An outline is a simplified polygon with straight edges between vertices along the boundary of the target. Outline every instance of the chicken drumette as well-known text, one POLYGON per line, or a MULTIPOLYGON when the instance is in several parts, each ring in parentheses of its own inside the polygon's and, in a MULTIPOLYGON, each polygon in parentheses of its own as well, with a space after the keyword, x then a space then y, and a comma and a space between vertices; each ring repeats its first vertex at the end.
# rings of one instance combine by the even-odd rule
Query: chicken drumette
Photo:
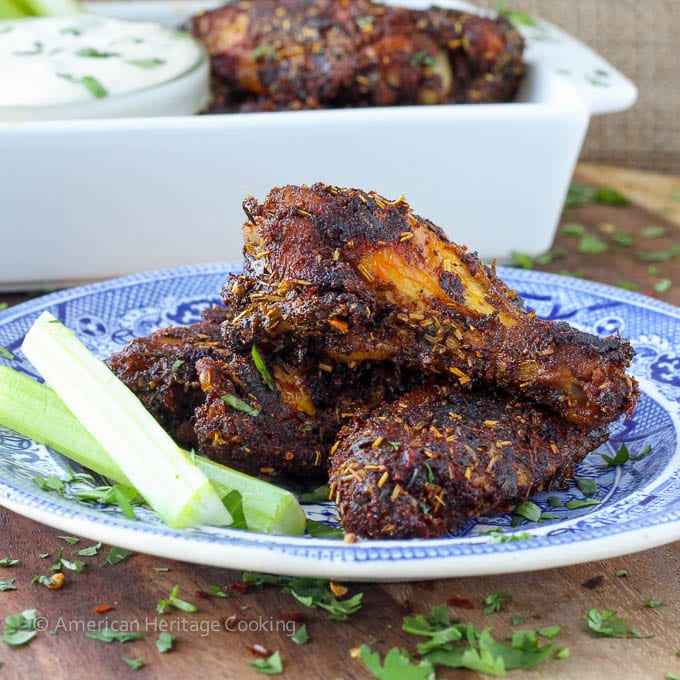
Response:
POLYGON ((393 403, 376 409, 368 418, 357 419, 341 431, 331 457, 330 475, 331 495, 338 507, 344 530, 369 538, 435 538, 460 526, 467 520, 489 512, 507 509, 509 504, 546 489, 562 487, 582 458, 608 438, 608 427, 603 424, 593 429, 572 425, 545 407, 488 390, 459 391, 445 386, 430 385, 417 388, 393 403))
POLYGON ((206 45, 211 56, 214 96, 212 110, 217 111, 235 111, 341 107, 354 106, 508 101, 514 94, 524 70, 522 59, 523 41, 517 30, 504 18, 490 19, 463 12, 436 8, 420 11, 388 6, 364 0, 241 0, 193 17, 193 34, 206 45))
POLYGON ((245 272, 226 281, 223 298, 234 316, 225 326, 232 342, 242 348, 257 342, 276 352, 300 345, 333 361, 356 365, 363 362, 392 361, 435 376, 446 376, 463 386, 478 383, 499 385, 513 393, 549 406, 571 423, 590 427, 609 422, 633 410, 637 393, 635 380, 624 373, 634 353, 629 343, 618 337, 599 338, 561 322, 547 322, 526 311, 520 298, 471 252, 449 241, 438 227, 413 213, 403 198, 390 201, 374 193, 317 184, 311 187, 288 186, 272 190, 263 203, 249 197, 243 204, 249 221, 244 225, 245 272))

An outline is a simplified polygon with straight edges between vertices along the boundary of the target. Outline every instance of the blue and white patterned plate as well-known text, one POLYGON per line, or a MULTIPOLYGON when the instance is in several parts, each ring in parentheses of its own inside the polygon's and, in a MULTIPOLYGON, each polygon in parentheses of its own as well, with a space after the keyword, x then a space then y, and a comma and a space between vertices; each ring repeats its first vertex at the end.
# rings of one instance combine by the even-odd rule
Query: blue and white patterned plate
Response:
MULTIPOLYGON (((378 580, 419 579, 531 570, 587 561, 646 549, 680 538, 680 310, 644 296, 589 282, 530 271, 503 269, 501 275, 542 318, 565 320, 582 329, 602 335, 618 331, 631 340, 637 352, 631 372, 639 379, 643 395, 633 419, 613 424, 611 441, 585 459, 578 469, 576 477, 593 479, 598 483, 594 498, 602 503, 574 509, 548 506, 547 496, 559 496, 565 502, 584 498, 575 486, 562 493, 540 494, 533 500, 554 519, 535 523, 526 521, 513 529, 510 515, 498 514, 469 523, 454 535, 438 540, 364 541, 352 544, 330 539, 273 536, 209 527, 186 530, 168 529, 150 510, 138 509, 138 521, 126 519, 117 508, 87 505, 40 490, 32 481, 32 476, 64 475, 67 463, 63 456, 0 427, 0 505, 68 532, 154 555, 230 568, 345 579, 378 580), (600 454, 614 455, 625 442, 632 456, 623 466, 609 467, 600 454), (633 461, 650 445, 651 454, 633 461)), ((16 356, 13 361, 0 360, 31 375, 35 373, 20 351, 21 340, 34 319, 46 308, 75 331, 98 356, 104 357, 136 337, 163 326, 194 322, 203 308, 217 300, 226 274, 238 266, 215 265, 150 272, 60 292, 11 308, 0 314, 0 344, 16 356)), ((331 503, 306 506, 307 516, 333 524, 335 512, 331 503)))

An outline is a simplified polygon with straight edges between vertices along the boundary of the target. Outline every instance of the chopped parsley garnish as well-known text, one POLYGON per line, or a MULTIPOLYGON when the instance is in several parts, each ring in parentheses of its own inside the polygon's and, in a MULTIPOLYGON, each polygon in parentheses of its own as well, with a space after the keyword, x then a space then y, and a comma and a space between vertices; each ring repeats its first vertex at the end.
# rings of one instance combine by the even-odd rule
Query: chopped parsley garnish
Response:
POLYGON ((329 500, 329 485, 323 485, 309 491, 299 494, 298 498, 301 503, 320 503, 329 500))
POLYGON ((564 503, 562 499, 560 497, 554 496, 549 496, 546 501, 549 506, 554 508, 559 507, 564 507, 564 503))
POLYGON ((134 670, 138 670, 144 667, 144 662, 142 658, 134 658, 122 657, 122 659, 130 668, 134 670))
POLYGON ((603 609, 602 611, 593 608, 588 611, 587 618, 588 627, 593 637, 634 638, 648 638, 653 636, 642 635, 634 628, 628 626, 627 619, 620 617, 616 618, 616 610, 603 609))
POLYGON ((10 615, 5 618, 5 622, 2 639, 7 644, 11 646, 18 646, 26 644, 35 637, 37 632, 36 627, 37 613, 35 609, 25 610, 21 614, 10 615))
POLYGON ((81 36, 82 31, 74 27, 67 27, 60 30, 60 34, 65 35, 81 36))
POLYGON ((61 539, 67 543, 72 546, 78 543, 80 539, 76 537, 69 536, 63 535, 59 535, 61 536, 56 536, 61 539))
POLYGON ((133 551, 115 546, 112 546, 109 551, 102 565, 103 566, 107 565, 112 566, 122 561, 131 555, 133 551))
POLYGON ((73 554, 79 556, 84 556, 88 557, 97 555, 99 550, 101 547, 101 542, 96 543, 96 544, 74 551, 73 554))
POLYGON ((534 537, 533 535, 527 532, 515 532, 508 534, 504 534, 502 529, 499 527, 488 531, 482 532, 490 537, 488 543, 493 544, 528 540, 534 537))
POLYGON ((61 73, 57 73, 57 76, 70 82, 84 86, 90 93, 94 97, 98 99, 104 98, 108 96, 108 92, 100 82, 94 77, 89 75, 83 76, 79 78, 74 76, 71 74, 61 73))
POLYGON ((8 556, 7 557, 0 559, 0 567, 13 567, 19 564, 19 560, 17 559, 13 559, 8 556))
POLYGON ((570 187, 566 198, 564 208, 570 208, 577 207, 592 202, 610 205, 624 206, 630 203, 628 199, 618 192, 611 188, 607 187, 598 190, 588 186, 576 183, 572 183, 570 187))
POLYGON ((268 388, 271 390, 275 390, 275 384, 272 376, 266 365, 264 360, 256 345, 253 343, 251 350, 251 354, 254 364, 268 388))
POLYGON ((627 577, 628 575, 628 573, 626 569, 620 569, 615 572, 615 576, 620 577, 627 577))
POLYGON ((579 478, 574 481, 577 487, 581 493, 585 496, 590 496, 594 495, 597 491, 598 486, 595 480, 590 478, 579 478))
POLYGON ((626 280, 619 280, 616 285, 620 288, 627 290, 634 291, 638 289, 638 284, 634 282, 626 280))
POLYGON ((269 58, 273 60, 277 58, 277 50, 273 45, 269 44, 262 44, 253 49, 250 56, 253 61, 257 61, 263 58, 269 58))
POLYGON ((327 619, 335 621, 344 621, 352 614, 356 613, 361 607, 363 593, 359 593, 349 598, 341 600, 334 595, 330 587, 331 582, 324 579, 301 578, 271 575, 254 572, 244 572, 242 579, 244 583, 255 587, 274 586, 280 586, 283 592, 291 595, 302 604, 311 608, 320 608, 330 613, 327 619))
POLYGON ((600 454, 602 459, 610 466, 620 466, 626 463, 630 458, 629 451, 625 443, 622 443, 615 456, 613 457, 606 454, 600 454))
POLYGON ((17 56, 29 56, 38 55, 43 52, 44 46, 42 42, 34 41, 32 50, 20 51, 14 51, 13 54, 17 56))
POLYGON ((615 231, 611 236, 612 241, 617 245, 624 247, 628 247, 633 245, 634 241, 633 237, 630 233, 626 232, 619 231, 615 231))
POLYGON ((576 223, 569 223, 564 225, 560 229, 560 233, 565 236, 572 236, 579 237, 585 234, 586 230, 584 226, 580 224, 576 223))
POLYGON ((234 395, 230 394, 226 394, 221 397, 223 402, 235 409, 243 412, 253 417, 258 417, 260 410, 251 406, 234 395))
POLYGON ((525 501, 518 504, 514 510, 512 524, 512 526, 515 526, 524 519, 534 522, 538 522, 541 518, 542 511, 540 507, 534 503, 529 501, 525 501))
POLYGON ((601 501, 596 500, 592 498, 587 498, 583 499, 577 499, 565 502, 565 507, 569 509, 578 509, 591 506, 600 505, 601 501))
POLYGON ((272 655, 267 658, 260 658, 253 660, 249 660, 248 663, 256 672, 267 675, 279 675, 283 673, 283 664, 279 652, 275 651, 272 655))
POLYGON ((86 637, 109 644, 114 642, 125 643, 142 639, 143 637, 142 632, 118 630, 107 626, 93 631, 86 632, 86 637))
POLYGON ((653 608, 651 609, 657 608, 664 605, 665 603, 665 599, 657 600, 650 598, 645 601, 645 606, 648 608, 653 608))
POLYGON ((2 346, 0 346, 0 356, 9 361, 13 361, 15 357, 14 356, 9 350, 2 346))
POLYGON ((668 230, 666 227, 657 225, 651 225, 643 228, 640 232, 640 236, 643 238, 650 239, 661 238, 668 235, 668 230))
POLYGON ((128 60, 126 62, 139 68, 146 69, 150 69, 158 67, 163 65, 167 63, 166 60, 158 58, 151 58, 147 59, 142 59, 128 60))
POLYGON ((161 599, 157 605, 157 611, 160 615, 166 613, 171 606, 186 612, 192 613, 197 611, 197 607, 193 604, 184 600, 178 598, 177 596, 179 589, 179 585, 175 585, 167 599, 161 599))
POLYGON ((228 593, 224 592, 220 586, 214 585, 207 585, 206 587, 208 591, 212 596, 222 598, 227 598, 231 596, 228 593))
POLYGON ((420 50, 415 53, 411 59, 411 65, 416 66, 433 67, 436 63, 434 58, 428 54, 426 50, 420 50))
POLYGON ((76 56, 88 58, 104 58, 117 57, 121 55, 119 53, 111 52, 103 52, 91 47, 83 47, 75 52, 76 56))
POLYGON ((240 492, 236 490, 231 490, 222 500, 225 507, 229 512, 233 520, 230 528, 247 530, 248 528, 243 508, 242 500, 242 496, 240 492))
POLYGON ((512 594, 505 592, 497 592, 499 593, 494 593, 486 597, 483 602, 485 606, 483 613, 486 615, 502 611, 502 610, 506 602, 512 601, 512 594))
POLYGON ((73 496, 82 500, 95 502, 110 505, 117 505, 128 519, 137 519, 132 506, 143 504, 143 500, 134 488, 120 484, 112 486, 103 486, 85 489, 73 490, 73 496))
POLYGON ((653 290, 658 293, 664 293, 668 291, 672 286, 672 280, 668 278, 662 278, 653 285, 653 290))
POLYGON ((676 243, 668 248, 660 251, 652 252, 636 251, 636 257, 645 262, 663 262, 674 258, 680 254, 680 243, 676 243))
POLYGON ((374 17, 370 15, 367 16, 359 17, 355 20, 357 25, 360 29, 364 30, 373 25, 374 21, 374 17))
POLYGON ((330 526, 318 521, 307 518, 306 523, 306 531, 310 536, 318 538, 323 538, 342 539, 344 536, 344 532, 342 529, 330 526))
POLYGON ((581 236, 577 248, 579 253, 586 254, 596 254, 608 251, 608 247, 605 242, 600 239, 597 235, 586 233, 581 236))
POLYGON ((498 0, 497 5, 497 11, 500 16, 504 16, 512 23, 516 25, 531 27, 536 28, 541 28, 539 24, 529 15, 523 12, 519 11, 510 10, 502 0, 498 0))
POLYGON ((15 579, 13 578, 8 579, 0 579, 0 592, 12 590, 16 590, 15 579))
POLYGON ((156 641, 156 647, 159 653, 166 653, 172 649, 174 643, 175 637, 171 634, 163 630, 159 635, 156 641))
POLYGON ((423 660, 416 664, 412 664, 409 653, 396 647, 390 648, 382 663, 379 652, 373 652, 368 645, 364 644, 359 648, 360 658, 373 675, 381 680, 431 680, 434 676, 434 668, 430 661, 423 660))
POLYGON ((305 644, 310 640, 306 624, 303 624, 291 637, 291 641, 299 645, 305 644))

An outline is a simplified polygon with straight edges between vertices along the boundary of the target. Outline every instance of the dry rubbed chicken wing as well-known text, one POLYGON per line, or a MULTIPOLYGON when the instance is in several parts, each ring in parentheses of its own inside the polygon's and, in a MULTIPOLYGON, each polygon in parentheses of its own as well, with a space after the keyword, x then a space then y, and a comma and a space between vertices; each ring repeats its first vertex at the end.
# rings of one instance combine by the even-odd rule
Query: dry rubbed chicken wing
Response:
POLYGON ((584 456, 608 439, 608 428, 604 423, 592 429, 570 424, 546 407, 487 390, 459 390, 430 385, 417 388, 393 403, 374 410, 368 418, 356 420, 341 431, 331 457, 330 474, 331 496, 337 504, 344 529, 366 538, 435 538, 462 525, 469 519, 496 510, 506 509, 509 504, 546 489, 561 487, 584 456))
POLYGON ((261 363, 258 369, 251 352, 240 356, 222 337, 219 327, 226 317, 223 307, 205 312, 203 321, 188 326, 169 327, 133 341, 107 360, 110 368, 135 393, 163 427, 183 446, 191 447, 210 458, 250 473, 287 473, 301 477, 325 477, 328 452, 341 425, 354 415, 391 400, 417 382, 417 377, 404 373, 394 364, 375 364, 354 369, 342 363, 332 365, 326 360, 293 350, 275 355, 257 355, 261 363))
POLYGON ((146 337, 135 339, 107 360, 108 366, 137 396, 168 433, 180 444, 189 448, 196 446, 196 438, 191 420, 195 409, 204 399, 195 368, 195 362, 204 357, 228 357, 232 353, 224 347, 220 326, 226 317, 224 308, 216 307, 203 313, 203 320, 188 326, 174 326, 156 331, 146 337))
POLYGON ((196 368, 206 399, 195 411, 194 427, 198 441, 198 450, 209 458, 252 474, 286 473, 295 477, 326 478, 329 451, 342 424, 358 413, 367 413, 371 408, 394 398, 394 392, 400 389, 401 379, 394 366, 374 366, 369 369, 352 370, 342 366, 332 368, 309 357, 296 366, 283 361, 281 356, 268 357, 271 374, 271 389, 265 382, 249 356, 233 355, 229 361, 206 358, 196 362, 196 368))
POLYGON ((192 33, 206 45, 211 57, 214 97, 212 111, 236 111, 298 109, 377 105, 426 104, 507 101, 513 97, 524 70, 522 59, 523 41, 517 30, 505 18, 489 19, 458 11, 435 8, 423 11, 392 7, 363 0, 241 0, 193 17, 192 33))
POLYGON ((610 422, 633 409, 637 393, 635 380, 624 373, 634 353, 629 343, 618 337, 599 338, 560 322, 545 321, 526 311, 516 293, 505 285, 491 269, 464 248, 449 241, 438 227, 414 214, 403 198, 391 202, 375 193, 316 184, 311 187, 286 186, 272 190, 262 204, 252 197, 243 202, 248 221, 244 226, 245 266, 243 275, 229 278, 222 295, 234 318, 224 326, 237 347, 246 347, 255 342, 277 352, 287 347, 304 347, 329 359, 354 365, 364 362, 393 361, 431 375, 446 376, 464 386, 480 382, 500 385, 515 394, 550 406, 572 424, 592 426, 610 422))

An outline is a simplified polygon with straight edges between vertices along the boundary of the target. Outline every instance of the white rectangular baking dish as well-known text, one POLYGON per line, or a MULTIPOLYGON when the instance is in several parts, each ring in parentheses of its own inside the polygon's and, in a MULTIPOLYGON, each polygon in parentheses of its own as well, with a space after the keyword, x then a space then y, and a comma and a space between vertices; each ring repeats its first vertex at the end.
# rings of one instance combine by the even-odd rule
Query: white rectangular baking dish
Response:
MULTIPOLYGON (((242 198, 248 193, 262 198, 273 185, 321 182, 374 190, 392 199, 404 194, 415 211, 437 223, 458 243, 466 244, 486 259, 509 260, 512 250, 535 255, 550 248, 564 198, 591 115, 626 109, 637 98, 634 85, 596 54, 552 25, 541 22, 538 28, 526 27, 528 74, 515 103, 499 104, 338 110, 0 124, 0 241, 4 255, 0 269, 0 287, 4 290, 70 284, 159 267, 241 259, 242 198)), ((150 2, 92 3, 90 10, 118 17, 150 20, 175 25, 212 2, 150 2)), ((410 6, 428 6, 431 2, 409 2, 410 6)))

